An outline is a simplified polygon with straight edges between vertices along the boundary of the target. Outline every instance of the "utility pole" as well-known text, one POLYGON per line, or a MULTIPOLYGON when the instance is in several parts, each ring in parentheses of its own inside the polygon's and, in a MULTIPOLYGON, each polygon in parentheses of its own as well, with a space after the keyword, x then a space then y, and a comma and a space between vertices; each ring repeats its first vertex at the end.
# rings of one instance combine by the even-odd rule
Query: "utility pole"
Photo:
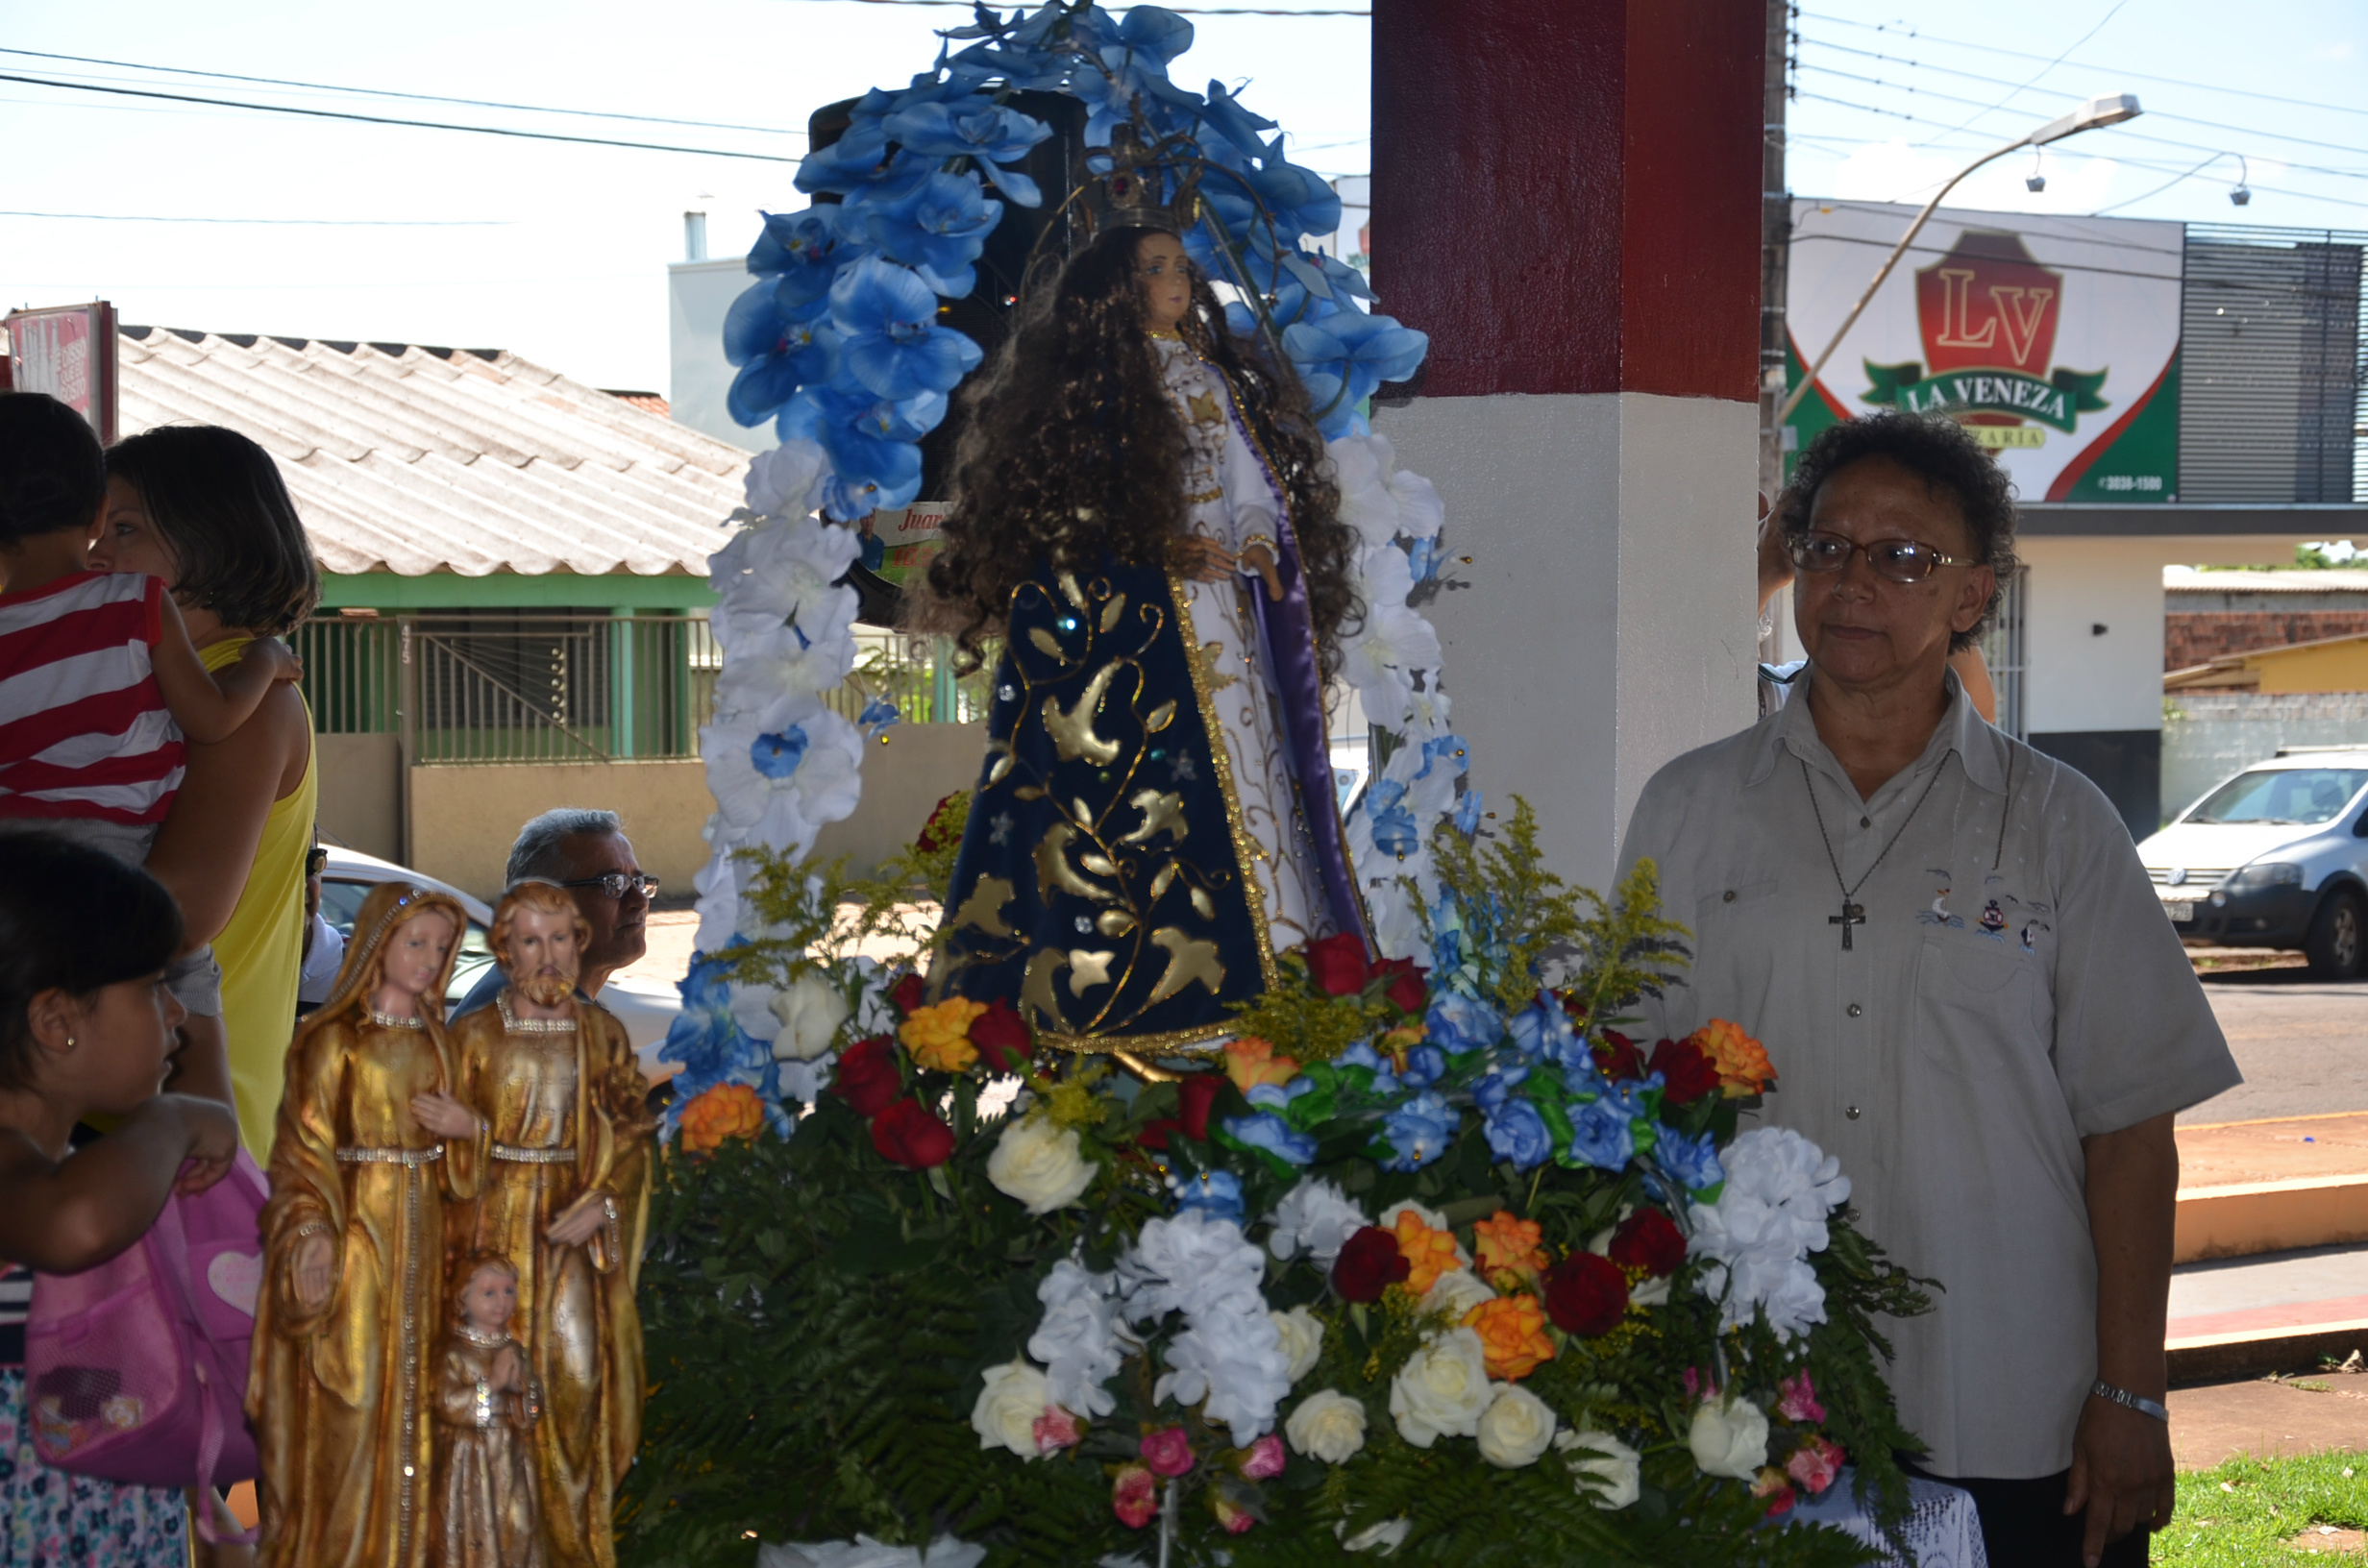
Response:
MULTIPOLYGON (((1787 397, 1787 299, 1791 208, 1786 178, 1786 123, 1792 0, 1767 0, 1765 11, 1763 169, 1763 245, 1761 274, 1760 433, 1759 490, 1772 502, 1782 488, 1784 477, 1783 409, 1787 397)), ((1779 625, 1762 639, 1761 658, 1773 661, 1781 656, 1783 633, 1779 625)))

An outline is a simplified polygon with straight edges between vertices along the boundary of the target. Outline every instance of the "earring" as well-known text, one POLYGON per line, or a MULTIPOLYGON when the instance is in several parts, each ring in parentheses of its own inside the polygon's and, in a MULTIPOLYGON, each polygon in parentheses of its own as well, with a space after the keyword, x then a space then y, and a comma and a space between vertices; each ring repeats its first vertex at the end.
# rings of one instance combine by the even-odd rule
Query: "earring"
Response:
POLYGON ((65 1048, 70 1051, 76 1047, 77 1042, 76 1038, 70 1034, 65 1038, 65 1048))

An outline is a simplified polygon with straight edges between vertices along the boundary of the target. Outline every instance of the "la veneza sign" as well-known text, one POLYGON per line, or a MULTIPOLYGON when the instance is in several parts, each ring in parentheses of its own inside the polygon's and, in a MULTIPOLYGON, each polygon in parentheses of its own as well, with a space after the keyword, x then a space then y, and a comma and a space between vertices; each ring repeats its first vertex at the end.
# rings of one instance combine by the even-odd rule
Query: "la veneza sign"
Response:
POLYGON ((2010 370, 1957 371, 1924 378, 1919 362, 1889 366, 1865 365, 1871 386, 1862 399, 1868 404, 1896 407, 1914 413, 1993 412, 2017 414, 2069 433, 2076 429, 2078 414, 2102 409, 2108 404, 2097 393, 2107 375, 2057 369, 2049 381, 2010 370))

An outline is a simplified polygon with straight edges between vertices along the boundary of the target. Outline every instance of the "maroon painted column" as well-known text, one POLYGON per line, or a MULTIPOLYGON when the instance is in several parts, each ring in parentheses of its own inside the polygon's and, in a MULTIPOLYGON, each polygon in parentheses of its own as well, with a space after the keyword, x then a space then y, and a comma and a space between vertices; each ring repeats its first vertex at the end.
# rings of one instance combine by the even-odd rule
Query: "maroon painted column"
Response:
POLYGON ((1540 807, 1555 870, 1599 886, 1611 873, 1617 833, 1646 776, 1667 759, 1751 722, 1763 67, 1765 8, 1755 0, 1374 0, 1374 285, 1384 310, 1432 338, 1409 402, 1377 407, 1373 421, 1406 466, 1434 479, 1448 508, 1447 566, 1468 587, 1444 591, 1430 607, 1447 648, 1446 680, 1456 728, 1472 742, 1479 784, 1496 799, 1518 790, 1540 807))

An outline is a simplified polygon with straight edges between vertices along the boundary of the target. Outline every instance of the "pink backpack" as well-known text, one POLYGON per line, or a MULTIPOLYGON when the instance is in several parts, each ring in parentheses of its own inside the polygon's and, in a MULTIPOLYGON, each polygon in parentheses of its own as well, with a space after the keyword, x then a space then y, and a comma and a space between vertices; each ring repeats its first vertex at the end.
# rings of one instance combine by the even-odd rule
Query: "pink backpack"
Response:
MULTIPOLYGON (((253 1479, 259 1473, 257 1448, 243 1410, 256 1303, 263 1270, 259 1218, 269 1188, 255 1161, 241 1150, 229 1175, 202 1194, 171 1197, 143 1239, 108 1262, 73 1275, 37 1274, 26 1329, 25 1416, 41 1461, 57 1469, 128 1483, 204 1488, 253 1479)), ((216 1533, 208 1508, 197 1522, 204 1538, 252 1542, 254 1534, 216 1533)))

